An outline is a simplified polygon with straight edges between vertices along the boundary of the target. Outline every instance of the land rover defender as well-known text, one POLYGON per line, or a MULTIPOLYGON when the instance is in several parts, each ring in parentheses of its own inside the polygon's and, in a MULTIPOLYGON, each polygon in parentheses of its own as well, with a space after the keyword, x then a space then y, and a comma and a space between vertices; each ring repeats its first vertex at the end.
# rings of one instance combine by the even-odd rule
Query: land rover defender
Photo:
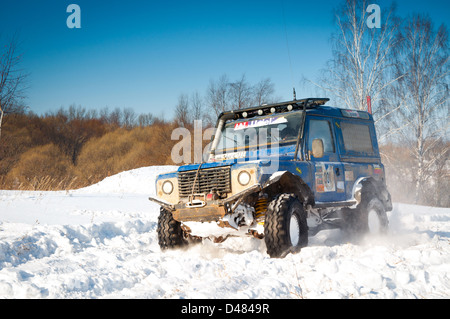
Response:
POLYGON ((323 229, 340 228, 353 233, 386 232, 388 225, 387 211, 392 210, 391 197, 386 187, 384 167, 380 158, 373 118, 369 112, 325 106, 329 98, 309 98, 224 112, 218 118, 215 135, 212 140, 209 158, 201 163, 180 166, 176 172, 159 175, 156 180, 157 198, 148 198, 161 206, 157 230, 159 244, 162 250, 184 246, 195 239, 210 238, 219 243, 230 236, 252 236, 264 240, 270 257, 283 257, 290 253, 295 253, 308 244, 308 238, 323 229))

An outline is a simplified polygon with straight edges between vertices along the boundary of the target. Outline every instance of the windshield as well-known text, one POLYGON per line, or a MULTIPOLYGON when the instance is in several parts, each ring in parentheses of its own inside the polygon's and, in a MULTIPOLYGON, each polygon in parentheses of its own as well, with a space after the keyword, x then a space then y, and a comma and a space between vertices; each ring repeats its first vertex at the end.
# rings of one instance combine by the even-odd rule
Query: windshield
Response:
POLYGON ((247 119, 241 119, 226 122, 221 132, 215 152, 215 154, 250 149, 258 147, 266 147, 270 144, 272 148, 281 145, 294 144, 296 143, 303 113, 298 111, 291 113, 279 113, 247 119))

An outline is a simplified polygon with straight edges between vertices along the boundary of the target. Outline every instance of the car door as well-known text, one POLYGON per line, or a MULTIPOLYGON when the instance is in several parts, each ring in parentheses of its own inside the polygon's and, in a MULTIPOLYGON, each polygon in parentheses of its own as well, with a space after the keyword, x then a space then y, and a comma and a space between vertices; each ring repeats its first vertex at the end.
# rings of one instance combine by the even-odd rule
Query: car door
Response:
POLYGON ((305 129, 307 133, 306 138, 306 148, 307 160, 311 162, 311 167, 314 172, 313 179, 313 189, 316 202, 328 202, 341 201, 345 200, 345 188, 343 174, 343 165, 339 160, 338 151, 336 145, 336 140, 334 132, 333 121, 328 118, 317 116, 307 116, 305 129), (314 157, 312 150, 312 144, 315 139, 320 139, 323 144, 323 155, 319 158, 314 157))

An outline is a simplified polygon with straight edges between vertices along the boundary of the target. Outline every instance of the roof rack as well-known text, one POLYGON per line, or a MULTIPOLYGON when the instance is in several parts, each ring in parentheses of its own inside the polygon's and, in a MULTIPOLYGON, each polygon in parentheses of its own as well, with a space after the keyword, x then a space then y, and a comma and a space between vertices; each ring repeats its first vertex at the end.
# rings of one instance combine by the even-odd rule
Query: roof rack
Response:
POLYGON ((295 100, 271 104, 266 104, 254 107, 247 108, 238 110, 234 110, 223 112, 219 115, 219 118, 231 119, 252 118, 250 117, 265 115, 277 112, 278 113, 291 111, 295 109, 300 109, 304 110, 314 108, 326 104, 329 100, 329 98, 304 98, 306 99, 295 100))

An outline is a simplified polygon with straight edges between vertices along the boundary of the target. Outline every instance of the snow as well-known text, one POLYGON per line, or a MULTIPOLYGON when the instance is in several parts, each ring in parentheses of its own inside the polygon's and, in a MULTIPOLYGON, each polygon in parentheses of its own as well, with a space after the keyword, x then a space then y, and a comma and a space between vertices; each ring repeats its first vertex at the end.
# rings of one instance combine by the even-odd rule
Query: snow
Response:
POLYGON ((450 298, 450 209, 409 205, 395 203, 393 212, 389 212, 390 232, 384 237, 368 237, 360 241, 347 238, 338 230, 323 231, 310 238, 310 245, 297 254, 281 259, 270 259, 265 250, 264 241, 252 238, 231 238, 219 245, 206 240, 187 249, 161 252, 157 242, 156 230, 159 207, 146 199, 155 193, 154 182, 157 174, 176 170, 175 166, 155 166, 128 171, 107 178, 98 184, 79 190, 58 192, 0 191, 0 298, 233 298, 237 299, 276 298, 450 298))

